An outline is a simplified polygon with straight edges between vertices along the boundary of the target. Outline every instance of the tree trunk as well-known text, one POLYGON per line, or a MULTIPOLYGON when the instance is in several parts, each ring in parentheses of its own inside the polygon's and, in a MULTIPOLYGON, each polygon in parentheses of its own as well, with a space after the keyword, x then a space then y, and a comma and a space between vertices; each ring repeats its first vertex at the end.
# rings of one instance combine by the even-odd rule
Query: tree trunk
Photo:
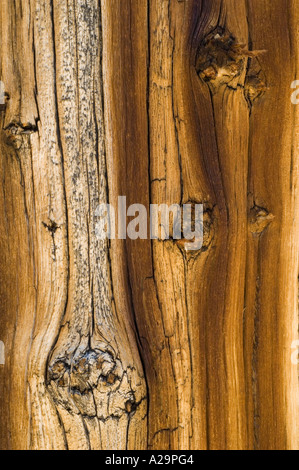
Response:
POLYGON ((299 230, 298 183, 299 107, 291 101, 292 84, 298 75, 299 13, 293 0, 4 0, 0 2, 0 67, 6 101, 1 107, 0 226, 0 339, 5 350, 5 364, 0 366, 0 449, 109 449, 298 450, 299 391, 297 366, 292 359, 292 346, 298 337, 298 278, 299 230), (185 240, 101 239, 97 236, 97 208, 102 202, 117 206, 119 196, 127 196, 127 206, 138 203, 149 209, 150 204, 204 204, 204 241, 200 250, 186 251, 185 240))

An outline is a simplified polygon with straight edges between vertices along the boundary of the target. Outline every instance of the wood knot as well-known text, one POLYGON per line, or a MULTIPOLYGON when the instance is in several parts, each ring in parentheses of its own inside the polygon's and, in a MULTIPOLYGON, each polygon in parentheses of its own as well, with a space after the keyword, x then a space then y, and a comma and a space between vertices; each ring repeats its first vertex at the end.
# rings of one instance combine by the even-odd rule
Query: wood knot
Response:
POLYGON ((118 362, 109 351, 90 350, 91 349, 71 358, 63 357, 58 358, 49 364, 47 378, 48 386, 55 402, 62 405, 67 409, 73 411, 70 396, 81 413, 89 416, 94 415, 95 411, 94 399, 93 395, 96 390, 100 390, 107 387, 111 387, 120 382, 119 366, 118 362))
POLYGON ((112 373, 116 367, 116 362, 111 353, 100 351, 88 350, 83 354, 72 358, 71 360, 66 358, 60 358, 48 367, 48 382, 55 381, 61 386, 69 386, 73 389, 77 389, 82 392, 87 388, 91 388, 97 385, 100 379, 104 383, 114 384, 118 376, 112 373))
POLYGON ((136 383, 134 377, 137 371, 131 366, 124 370, 120 361, 111 347, 107 344, 107 350, 103 344, 102 349, 81 349, 69 356, 65 353, 49 360, 47 371, 47 387, 53 401, 57 407, 62 407, 72 415, 80 414, 84 417, 95 418, 104 421, 111 419, 117 419, 135 412, 144 398, 144 391, 143 386, 140 382, 132 387, 132 382, 136 383))
POLYGON ((253 58, 265 51, 250 51, 245 44, 240 44, 232 34, 224 29, 219 27, 206 36, 202 41, 199 48, 196 61, 196 69, 199 76, 202 80, 208 83, 214 94, 221 85, 225 85, 236 90, 239 83, 240 77, 243 76, 243 81, 242 85, 244 85, 244 81, 248 59, 253 58))
MULTIPOLYGON (((203 227, 202 228, 203 237, 202 244, 199 250, 194 250, 196 251, 190 250, 186 251, 185 247, 191 241, 184 238, 176 242, 177 246, 186 254, 190 256, 197 256, 199 252, 200 254, 208 250, 215 236, 215 224, 216 220, 214 212, 214 208, 208 204, 204 204, 204 208, 202 222, 203 227)), ((196 203, 192 202, 188 202, 189 205, 192 206, 192 211, 191 228, 193 232, 195 228, 194 211, 194 207, 196 203)))
POLYGON ((15 150, 19 150, 24 147, 28 146, 28 138, 30 134, 37 132, 37 127, 30 124, 24 124, 12 123, 4 129, 6 137, 6 143, 11 146, 15 148, 15 150))
POLYGON ((264 208, 263 208, 256 205, 250 210, 249 220, 249 224, 251 233, 258 235, 262 234, 264 231, 273 220, 274 219, 274 215, 270 213, 264 208))

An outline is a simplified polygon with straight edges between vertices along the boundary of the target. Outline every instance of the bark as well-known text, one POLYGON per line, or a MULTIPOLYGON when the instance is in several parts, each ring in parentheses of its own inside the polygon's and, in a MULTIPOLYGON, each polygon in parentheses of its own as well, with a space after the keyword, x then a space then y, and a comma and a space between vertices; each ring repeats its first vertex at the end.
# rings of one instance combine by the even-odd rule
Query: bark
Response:
POLYGON ((1 107, 0 226, 0 339, 5 346, 5 365, 0 365, 0 449, 187 449, 298 450, 298 369, 292 362, 292 344, 298 337, 298 270, 299 237, 298 176, 299 108, 291 103, 291 83, 298 78, 298 14, 295 0, 1 0, 0 7, 0 69, 7 102, 1 107), (204 204, 204 244, 199 251, 185 251, 185 240, 99 240, 96 234, 98 204, 108 202, 117 208, 118 196, 126 196, 129 204, 204 204))

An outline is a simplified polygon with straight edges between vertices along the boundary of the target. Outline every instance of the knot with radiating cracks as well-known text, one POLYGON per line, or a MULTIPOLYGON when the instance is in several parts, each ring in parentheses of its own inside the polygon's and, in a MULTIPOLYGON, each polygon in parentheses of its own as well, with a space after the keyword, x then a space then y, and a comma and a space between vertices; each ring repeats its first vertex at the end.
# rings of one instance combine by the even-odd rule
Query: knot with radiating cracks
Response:
POLYGON ((94 418, 105 421, 108 419, 119 419, 125 414, 130 414, 135 412, 140 402, 138 403, 135 395, 136 391, 132 387, 130 382, 129 373, 134 369, 124 370, 119 359, 115 357, 115 354, 110 347, 110 350, 89 349, 76 354, 70 358, 61 356, 51 360, 48 366, 47 375, 47 386, 55 404, 61 406, 71 414, 80 414, 85 417, 94 418))
POLYGON ((262 71, 258 57, 262 54, 268 52, 263 50, 249 50, 245 44, 238 43, 235 37, 228 31, 223 28, 218 27, 204 37, 200 44, 196 59, 196 69, 200 78, 209 85, 211 91, 214 95, 223 85, 233 90, 237 90, 238 86, 244 89, 244 95, 250 107, 257 98, 262 96, 267 89, 266 78, 262 71))

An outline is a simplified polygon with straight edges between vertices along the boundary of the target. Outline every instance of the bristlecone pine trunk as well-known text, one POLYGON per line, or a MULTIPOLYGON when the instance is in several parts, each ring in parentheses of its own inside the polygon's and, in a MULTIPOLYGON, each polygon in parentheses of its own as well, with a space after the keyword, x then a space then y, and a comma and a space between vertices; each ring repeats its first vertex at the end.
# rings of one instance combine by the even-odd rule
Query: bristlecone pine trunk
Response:
POLYGON ((298 195, 299 107, 292 103, 292 83, 299 78, 299 0, 0 0, 0 78, 4 85, 5 101, 1 106, 0 224, 0 339, 5 348, 5 365, 0 365, 0 449, 153 449, 193 450, 238 449, 285 450, 298 449, 298 371, 292 348, 298 338, 298 278, 299 218, 298 195), (204 241, 201 250, 185 251, 184 240, 100 240, 96 233, 98 204, 109 203, 117 207, 118 196, 127 196, 127 206, 134 204, 204 204, 204 241))

